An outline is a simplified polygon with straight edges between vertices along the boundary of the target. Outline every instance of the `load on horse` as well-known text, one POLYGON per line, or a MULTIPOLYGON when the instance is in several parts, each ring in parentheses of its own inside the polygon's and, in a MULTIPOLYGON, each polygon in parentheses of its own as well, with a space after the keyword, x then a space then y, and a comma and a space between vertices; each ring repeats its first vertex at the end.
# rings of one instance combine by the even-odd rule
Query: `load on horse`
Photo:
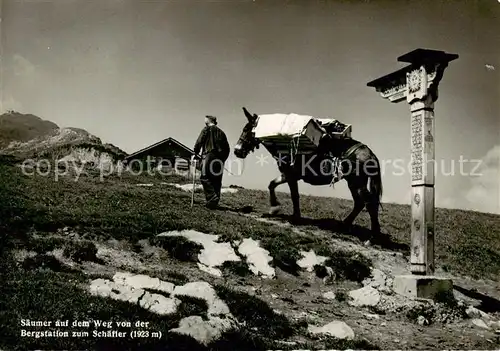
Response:
POLYGON ((379 160, 369 147, 351 137, 352 126, 333 119, 316 118, 311 116, 292 114, 251 114, 247 109, 243 108, 247 121, 234 149, 235 156, 239 158, 245 158, 262 144, 276 161, 281 175, 271 181, 268 188, 270 193, 270 214, 277 214, 280 209, 275 190, 281 184, 288 183, 293 205, 293 212, 292 221, 299 222, 301 217, 298 183, 299 179, 311 185, 332 185, 341 180, 346 180, 354 201, 354 208, 343 222, 347 226, 351 226, 357 216, 366 207, 371 219, 371 228, 373 232, 380 233, 378 214, 382 192, 381 170, 379 160))

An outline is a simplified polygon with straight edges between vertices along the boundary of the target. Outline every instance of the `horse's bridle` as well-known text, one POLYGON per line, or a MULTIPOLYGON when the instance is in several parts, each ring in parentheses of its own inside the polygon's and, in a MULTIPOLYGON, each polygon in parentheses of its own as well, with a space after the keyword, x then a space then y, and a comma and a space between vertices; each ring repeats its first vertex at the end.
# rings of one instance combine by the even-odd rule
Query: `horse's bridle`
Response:
POLYGON ((255 138, 255 133, 256 123, 252 128, 250 132, 245 135, 245 137, 241 136, 238 142, 241 145, 250 145, 250 147, 246 150, 246 155, 247 155, 254 151, 258 147, 260 143, 259 139, 255 138), (251 138, 252 140, 249 139, 251 138))

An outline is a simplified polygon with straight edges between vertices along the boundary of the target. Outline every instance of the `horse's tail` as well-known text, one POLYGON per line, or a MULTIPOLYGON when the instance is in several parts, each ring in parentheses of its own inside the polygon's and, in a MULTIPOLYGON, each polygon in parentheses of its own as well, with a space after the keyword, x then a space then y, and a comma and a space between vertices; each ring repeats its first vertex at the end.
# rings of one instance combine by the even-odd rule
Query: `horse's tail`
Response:
POLYGON ((383 210, 381 199, 382 199, 383 192, 383 188, 381 176, 381 170, 380 163, 378 159, 374 154, 373 156, 377 162, 376 170, 375 174, 369 176, 369 189, 370 193, 373 197, 377 199, 380 206, 383 210))

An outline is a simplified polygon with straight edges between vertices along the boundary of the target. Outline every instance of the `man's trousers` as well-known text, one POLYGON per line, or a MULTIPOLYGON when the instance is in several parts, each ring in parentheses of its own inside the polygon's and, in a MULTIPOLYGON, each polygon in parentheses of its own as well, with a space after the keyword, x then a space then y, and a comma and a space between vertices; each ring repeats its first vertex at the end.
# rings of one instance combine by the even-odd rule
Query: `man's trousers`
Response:
POLYGON ((224 167, 224 161, 220 157, 213 153, 209 153, 203 158, 202 164, 200 180, 203 187, 207 203, 207 207, 216 207, 220 201, 222 182, 224 167))

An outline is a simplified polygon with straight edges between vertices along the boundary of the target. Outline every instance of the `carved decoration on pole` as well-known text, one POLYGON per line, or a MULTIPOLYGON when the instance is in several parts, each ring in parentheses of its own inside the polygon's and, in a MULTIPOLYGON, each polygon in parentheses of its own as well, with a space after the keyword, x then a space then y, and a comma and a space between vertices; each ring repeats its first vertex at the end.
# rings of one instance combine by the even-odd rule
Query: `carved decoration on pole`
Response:
POLYGON ((394 103, 406 100, 410 106, 411 118, 411 184, 412 188, 411 209, 412 214, 411 225, 411 273, 421 275, 432 275, 434 271, 434 226, 435 218, 434 214, 435 200, 434 188, 435 164, 435 141, 434 104, 438 98, 438 87, 448 63, 458 58, 457 54, 450 54, 440 51, 421 49, 417 49, 398 58, 398 61, 410 63, 408 66, 366 84, 376 89, 382 97, 394 103))

